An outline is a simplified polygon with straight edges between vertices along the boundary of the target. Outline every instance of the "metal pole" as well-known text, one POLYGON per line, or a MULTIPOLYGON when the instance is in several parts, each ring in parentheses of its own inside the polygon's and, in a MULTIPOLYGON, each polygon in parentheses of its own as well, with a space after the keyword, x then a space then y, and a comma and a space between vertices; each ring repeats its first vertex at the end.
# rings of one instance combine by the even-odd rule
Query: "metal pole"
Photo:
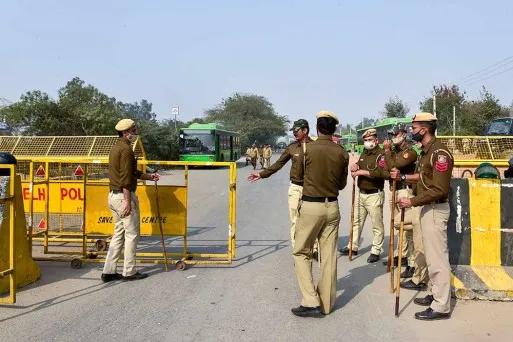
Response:
POLYGON ((456 119, 455 106, 453 106, 453 136, 457 135, 456 134, 456 119))
POLYGON ((434 90, 433 93, 433 114, 436 118, 437 117, 436 106, 436 94, 434 90))

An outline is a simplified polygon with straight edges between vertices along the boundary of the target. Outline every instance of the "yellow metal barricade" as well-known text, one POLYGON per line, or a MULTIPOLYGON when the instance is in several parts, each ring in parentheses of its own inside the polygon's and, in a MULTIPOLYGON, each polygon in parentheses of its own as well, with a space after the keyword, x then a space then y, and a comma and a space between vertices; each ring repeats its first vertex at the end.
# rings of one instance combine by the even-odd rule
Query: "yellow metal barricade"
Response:
MULTIPOLYGON (((25 206, 28 213, 29 239, 40 242, 43 249, 43 254, 64 255, 72 255, 72 267, 80 267, 82 262, 105 262, 100 257, 104 255, 114 227, 112 215, 106 204, 109 190, 107 172, 109 163, 105 160, 81 160, 77 158, 65 161, 47 158, 19 161, 27 173, 23 191, 25 206), (80 175, 68 176, 72 171, 78 169, 80 175), (96 250, 91 250, 91 244, 96 244, 96 250)), ((184 162, 139 160, 138 167, 141 171, 151 167, 155 169, 176 168, 184 168, 184 185, 159 185, 158 193, 160 198, 160 217, 157 213, 156 187, 153 183, 139 182, 137 193, 139 198, 141 215, 141 236, 159 236, 159 227, 162 223, 164 235, 182 237, 183 245, 180 252, 166 254, 174 259, 179 269, 184 269, 186 264, 214 263, 231 263, 235 255, 236 164, 231 162, 184 162), (189 253, 187 238, 188 177, 190 166, 220 167, 229 169, 228 190, 228 236, 226 253, 189 253)), ((163 262, 163 252, 141 252, 136 254, 140 262, 163 262)), ((70 260, 69 257, 39 257, 35 260, 70 260)))
MULTIPOLYGON (((16 278, 16 257, 15 253, 16 249, 15 228, 15 204, 14 187, 15 165, 0 165, 0 169, 9 169, 10 178, 9 185, 9 190, 6 196, 0 199, 0 203, 9 206, 8 217, 3 217, 3 220, 8 220, 9 224, 8 225, 8 269, 0 269, 0 279, 7 276, 9 277, 9 295, 4 298, 0 298, 0 303, 14 304, 16 300, 16 289, 17 285, 16 278)), ((2 221, 2 226, 6 227, 2 221)))

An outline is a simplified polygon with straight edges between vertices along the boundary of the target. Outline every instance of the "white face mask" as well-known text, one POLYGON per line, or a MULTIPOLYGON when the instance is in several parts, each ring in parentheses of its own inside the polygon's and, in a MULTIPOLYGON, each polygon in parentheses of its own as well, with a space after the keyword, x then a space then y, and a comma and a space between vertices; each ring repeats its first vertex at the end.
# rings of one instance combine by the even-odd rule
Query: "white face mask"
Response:
POLYGON ((376 144, 375 142, 371 141, 364 141, 364 148, 368 150, 372 150, 371 149, 375 148, 376 144))
POLYGON ((404 135, 403 137, 394 137, 392 140, 392 141, 394 145, 398 145, 402 144, 405 139, 404 135))

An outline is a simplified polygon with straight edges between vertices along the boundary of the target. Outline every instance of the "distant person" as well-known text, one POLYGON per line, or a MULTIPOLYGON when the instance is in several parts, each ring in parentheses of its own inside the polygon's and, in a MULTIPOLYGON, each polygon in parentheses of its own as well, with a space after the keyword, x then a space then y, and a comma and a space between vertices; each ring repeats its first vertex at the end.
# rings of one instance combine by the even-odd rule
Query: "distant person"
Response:
POLYGON ((251 160, 250 153, 251 155, 251 147, 249 147, 246 149, 245 156, 245 166, 249 166, 248 165, 251 160))
POLYGON ((256 169, 257 161, 259 157, 259 152, 257 147, 255 143, 254 142, 252 146, 249 150, 249 155, 250 161, 252 165, 254 170, 256 169))
POLYGON ((259 149, 258 147, 259 158, 259 162, 261 166, 261 169, 265 168, 264 167, 264 145, 260 145, 259 149))
POLYGON ((101 279, 105 282, 117 280, 137 280, 146 278, 148 275, 136 271, 136 251, 140 233, 140 221, 139 202, 136 195, 137 179, 158 181, 159 177, 157 173, 147 174, 137 171, 137 162, 131 145, 137 138, 138 132, 134 121, 130 119, 121 119, 114 128, 118 133, 119 139, 110 151, 109 160, 109 173, 110 191, 108 197, 108 204, 113 216, 115 226, 113 235, 111 239, 101 279), (118 261, 124 244, 124 263, 122 275, 116 272, 118 261))
POLYGON ((263 168, 268 168, 271 164, 272 150, 269 144, 264 145, 263 154, 264 163, 263 168))

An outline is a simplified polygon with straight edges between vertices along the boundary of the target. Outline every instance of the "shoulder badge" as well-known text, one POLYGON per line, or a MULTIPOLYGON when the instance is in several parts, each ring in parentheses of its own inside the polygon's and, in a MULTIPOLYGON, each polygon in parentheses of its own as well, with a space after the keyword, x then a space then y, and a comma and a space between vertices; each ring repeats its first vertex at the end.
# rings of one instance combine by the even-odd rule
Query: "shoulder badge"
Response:
POLYGON ((385 156, 383 155, 379 158, 378 165, 379 167, 384 168, 386 167, 386 163, 385 156))
POLYGON ((437 171, 440 172, 445 172, 448 170, 449 164, 447 157, 447 156, 441 154, 437 156, 437 159, 434 166, 437 171))
POLYGON ((409 155, 408 152, 404 152, 402 156, 404 159, 407 159, 409 155))

